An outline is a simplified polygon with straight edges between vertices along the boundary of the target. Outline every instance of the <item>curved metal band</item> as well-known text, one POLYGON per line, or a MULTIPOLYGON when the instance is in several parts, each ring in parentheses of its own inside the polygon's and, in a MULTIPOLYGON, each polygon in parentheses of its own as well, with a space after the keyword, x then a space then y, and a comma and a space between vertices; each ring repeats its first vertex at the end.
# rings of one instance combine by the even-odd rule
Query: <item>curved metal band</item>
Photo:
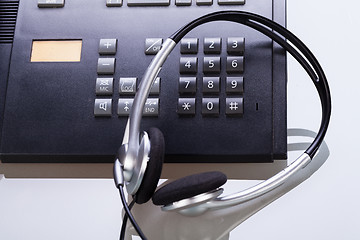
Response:
POLYGON ((133 170, 137 163, 137 158, 139 149, 140 125, 142 117, 143 108, 147 99, 152 85, 160 71, 163 64, 173 49, 177 44, 171 39, 166 39, 161 49, 154 58, 147 69, 142 79, 138 90, 136 94, 127 124, 123 140, 123 145, 128 143, 125 158, 121 160, 123 166, 124 172, 124 176, 126 181, 130 181, 133 176, 133 170))

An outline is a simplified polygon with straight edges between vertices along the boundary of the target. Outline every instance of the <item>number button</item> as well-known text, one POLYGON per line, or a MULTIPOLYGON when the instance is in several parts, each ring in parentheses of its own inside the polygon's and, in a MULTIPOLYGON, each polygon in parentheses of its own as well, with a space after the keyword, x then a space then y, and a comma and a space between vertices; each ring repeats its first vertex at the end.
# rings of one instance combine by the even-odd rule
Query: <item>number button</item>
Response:
POLYGON ((228 54, 233 55, 244 55, 245 47, 245 38, 239 37, 229 37, 227 40, 227 50, 228 54))
POLYGON ((185 38, 181 40, 181 43, 180 50, 182 54, 196 54, 198 51, 198 39, 196 38, 185 38))
POLYGON ((241 94, 243 93, 244 85, 243 77, 227 77, 226 80, 226 92, 228 93, 241 94))
POLYGON ((204 77, 203 80, 203 93, 219 93, 220 91, 220 78, 218 77, 204 77))
POLYGON ((195 77, 180 77, 179 80, 179 92, 180 94, 187 93, 191 94, 192 93, 196 93, 196 86, 197 78, 195 77))
POLYGON ((195 105, 196 99, 194 98, 179 98, 178 103, 177 113, 180 115, 195 115, 195 105))
POLYGON ((219 115, 219 98, 203 98, 202 103, 202 114, 205 115, 212 115, 214 116, 219 115))
POLYGON ((227 73, 243 73, 244 69, 244 57, 227 57, 226 69, 227 73))
POLYGON ((197 58, 195 57, 181 57, 180 60, 180 73, 183 74, 193 74, 197 73, 197 58))
POLYGON ((221 38, 205 38, 204 41, 204 53, 207 54, 220 54, 221 50, 221 38))
POLYGON ((206 73, 220 73, 220 67, 221 63, 220 57, 204 57, 203 66, 203 72, 206 73))

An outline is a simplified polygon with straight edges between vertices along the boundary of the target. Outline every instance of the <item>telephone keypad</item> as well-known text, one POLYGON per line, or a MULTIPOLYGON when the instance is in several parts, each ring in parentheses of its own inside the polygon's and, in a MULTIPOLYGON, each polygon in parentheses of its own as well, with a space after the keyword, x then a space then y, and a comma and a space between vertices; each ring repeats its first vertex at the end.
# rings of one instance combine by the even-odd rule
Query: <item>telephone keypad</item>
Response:
POLYGON ((188 37, 183 39, 180 46, 180 53, 183 54, 180 58, 180 72, 179 85, 178 115, 183 115, 187 114, 192 115, 196 115, 195 107, 190 110, 189 105, 193 106, 196 102, 189 102, 185 95, 197 94, 197 88, 201 89, 197 98, 201 100, 201 112, 203 116, 219 117, 221 113, 230 116, 241 117, 243 113, 244 77, 243 78, 244 66, 245 37, 229 37, 225 38, 213 37, 206 37, 198 44, 200 39, 188 37), (201 50, 206 55, 198 60, 202 63, 199 71, 195 71, 197 56, 189 57, 184 57, 189 54, 197 54, 201 55, 201 50), (188 49, 195 49, 195 45, 197 50, 199 49, 200 53, 193 51, 185 51, 188 49), (197 83, 196 79, 199 79, 199 83, 197 83), (224 50, 221 49, 224 44, 224 50))

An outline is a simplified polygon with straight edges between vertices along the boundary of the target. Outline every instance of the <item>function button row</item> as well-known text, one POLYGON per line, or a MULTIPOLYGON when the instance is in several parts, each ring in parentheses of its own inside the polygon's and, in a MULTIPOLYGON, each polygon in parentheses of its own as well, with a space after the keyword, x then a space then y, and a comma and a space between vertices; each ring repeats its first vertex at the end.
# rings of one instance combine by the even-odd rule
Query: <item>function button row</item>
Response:
MULTIPOLYGON (((127 3, 128 6, 169 6, 170 4, 170 0, 128 0, 127 3)), ((217 1, 219 5, 241 5, 245 4, 245 0, 219 0, 217 1)), ((122 0, 106 0, 106 6, 109 7, 121 7, 122 5, 122 0)), ((176 0, 174 5, 181 6, 190 6, 192 2, 192 0, 176 0)), ((196 4, 200 6, 205 5, 211 5, 213 4, 213 0, 196 0, 196 4)), ((44 2, 50 0, 38 0, 44 2)), ((61 0, 57 0, 55 1, 59 1, 61 0)), ((54 1, 56 0, 51 0, 54 1)))
MULTIPOLYGON (((226 45, 227 53, 231 55, 244 55, 245 47, 245 38, 241 37, 231 37, 227 38, 227 43, 226 45)), ((197 38, 183 38, 181 41, 180 48, 180 52, 183 54, 196 54, 198 53, 199 43, 199 39, 197 38)), ((204 38, 204 43, 203 41, 204 48, 204 50, 203 48, 205 54, 220 54, 221 52, 222 40, 221 38, 204 38)))
MULTIPOLYGON (((119 83, 119 94, 122 95, 135 95, 137 88, 137 78, 120 78, 119 83)), ((113 90, 114 80, 113 78, 97 78, 96 81, 96 94, 99 95, 111 95, 113 94, 113 90)), ((161 78, 157 77, 150 91, 150 95, 158 95, 160 94, 160 90, 161 78)))
MULTIPOLYGON (((202 80, 202 90, 204 94, 216 94, 220 93, 220 89, 221 85, 220 77, 203 77, 202 80)), ((226 93, 231 94, 243 94, 244 88, 244 82, 243 77, 226 77, 226 93)), ((179 80, 179 93, 182 94, 195 94, 196 92, 197 78, 195 77, 180 77, 179 80)))
MULTIPOLYGON (((112 116, 112 99, 95 99, 94 110, 94 115, 97 116, 108 116, 106 117, 112 116)), ((143 111, 143 116, 158 116, 159 112, 159 98, 148 98, 145 104, 143 111)), ((129 116, 133 103, 134 99, 128 98, 122 98, 118 100, 118 104, 117 111, 118 116, 129 116)))
MULTIPOLYGON (((201 109, 202 115, 209 116, 219 116, 220 112, 220 98, 203 98, 202 100, 201 109)), ((225 111, 226 115, 237 116, 243 116, 243 98, 226 98, 225 111)), ((196 111, 196 98, 179 98, 178 101, 177 113, 180 115, 195 115, 196 111)))
MULTIPOLYGON (((198 70, 198 58, 196 57, 181 57, 180 60, 180 73, 183 74, 196 74, 198 70)), ((232 56, 226 58, 226 72, 229 73, 243 73, 244 69, 244 57, 242 56, 232 56)), ((221 69, 221 58, 219 57, 204 57, 203 60, 203 72, 206 74, 213 74, 220 73, 221 69)))

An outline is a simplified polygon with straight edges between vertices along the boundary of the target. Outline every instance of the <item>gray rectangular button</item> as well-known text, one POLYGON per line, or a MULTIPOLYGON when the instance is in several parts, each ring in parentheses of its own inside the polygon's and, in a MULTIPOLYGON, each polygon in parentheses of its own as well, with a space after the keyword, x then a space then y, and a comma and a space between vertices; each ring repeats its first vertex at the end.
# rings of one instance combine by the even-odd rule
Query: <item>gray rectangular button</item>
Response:
POLYGON ((180 6, 190 6, 192 2, 192 0, 176 0, 175 3, 175 5, 180 6))
POLYGON ((183 94, 192 93, 196 93, 196 88, 197 78, 195 77, 180 77, 179 80, 179 93, 183 94))
POLYGON ((157 98, 148 98, 145 104, 143 111, 143 116, 158 116, 159 112, 159 99, 157 98))
POLYGON ((237 115, 242 116, 243 114, 243 98, 226 98, 226 114, 229 115, 237 115))
POLYGON ((119 85, 119 94, 122 95, 135 95, 137 88, 137 78, 120 78, 119 85))
POLYGON ((106 0, 106 6, 109 7, 121 7, 122 5, 122 0, 106 0))
POLYGON ((215 116, 219 115, 219 98, 203 98, 202 103, 202 114, 205 115, 211 115, 215 116))
POLYGON ((115 58, 99 58, 98 60, 97 73, 100 74, 114 74, 115 70, 115 58))
POLYGON ((118 104, 117 113, 119 116, 129 116, 133 103, 134 99, 128 98, 122 98, 118 100, 118 104))
POLYGON ((181 57, 180 60, 180 73, 183 74, 193 74, 197 73, 197 57, 181 57))
POLYGON ((97 78, 96 81, 96 94, 99 95, 112 95, 113 93, 113 78, 97 78))
POLYGON ((243 73, 244 69, 244 57, 240 56, 242 57, 227 57, 226 69, 227 73, 243 73))
POLYGON ((196 98, 179 98, 178 100, 177 113, 180 115, 195 115, 196 98))
POLYGON ((218 0, 218 4, 221 5, 241 5, 245 4, 245 0, 218 0))
POLYGON ((112 99, 95 99, 94 110, 94 115, 97 116, 111 116, 112 112, 112 99))
POLYGON ((114 55, 116 53, 117 49, 117 39, 100 39, 99 46, 99 54, 109 54, 114 55))
POLYGON ((150 90, 150 95, 159 95, 160 93, 161 78, 159 77, 157 77, 154 82, 153 85, 150 90))
POLYGON ((65 1, 66 0, 38 0, 38 7, 41 8, 47 8, 60 7, 64 7, 65 1))
POLYGON ((154 55, 158 53, 156 52, 159 52, 161 48, 163 40, 162 38, 146 38, 145 43, 145 54, 148 55, 154 55))
POLYGON ((213 4, 213 0, 196 0, 196 4, 199 5, 212 5, 213 4))
POLYGON ((127 5, 130 6, 169 6, 170 4, 170 0, 128 0, 128 1, 127 5))

